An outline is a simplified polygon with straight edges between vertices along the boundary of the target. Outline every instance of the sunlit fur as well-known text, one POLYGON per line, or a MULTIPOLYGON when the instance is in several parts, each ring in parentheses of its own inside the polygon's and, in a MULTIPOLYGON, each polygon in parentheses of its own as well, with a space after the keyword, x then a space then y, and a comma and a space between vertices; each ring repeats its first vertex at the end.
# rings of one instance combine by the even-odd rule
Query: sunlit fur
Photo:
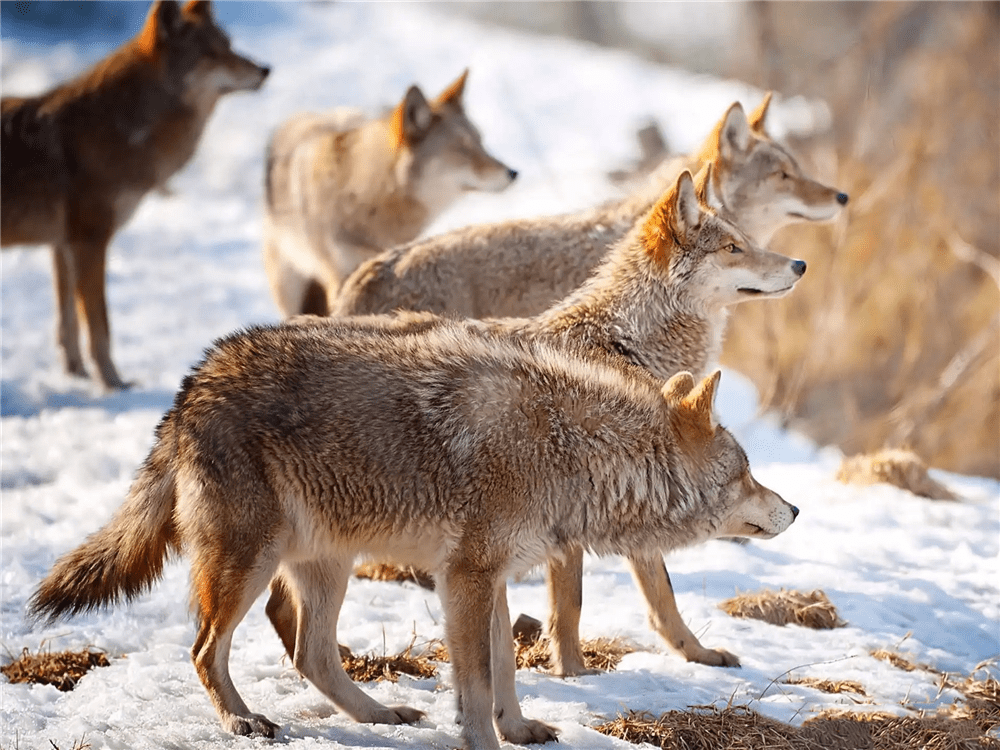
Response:
POLYGON ((112 360, 105 290, 105 258, 112 236, 129 219, 147 192, 160 187, 191 158, 218 99, 231 91, 259 89, 269 70, 234 52, 225 33, 212 19, 209 2, 190 2, 182 8, 175 1, 154 2, 140 34, 77 77, 42 95, 27 97, 3 97, 0 112, 0 245, 41 244, 53 246, 58 341, 66 371, 79 377, 87 374, 80 346, 78 312, 83 315, 96 378, 107 388, 126 387, 112 360))
POLYGON ((624 198, 590 209, 553 217, 537 217, 470 226, 393 248, 361 265, 347 280, 329 311, 339 315, 387 313, 400 309, 435 312, 474 318, 536 315, 580 286, 602 260, 610 247, 622 239, 674 183, 684 168, 696 173, 707 163, 711 163, 718 193, 728 202, 715 206, 717 213, 741 228, 760 245, 766 245, 773 233, 790 222, 832 218, 840 208, 835 189, 825 187, 805 176, 798 167, 789 167, 789 178, 779 184, 765 172, 763 164, 790 159, 785 149, 768 136, 764 124, 766 107, 754 113, 749 123, 740 104, 733 103, 702 147, 690 157, 666 159, 639 188, 624 198), (720 148, 720 128, 725 122, 742 124, 747 148, 723 158, 720 148))
POLYGON ((325 314, 341 283, 361 262, 392 246, 412 240, 443 211, 466 192, 476 190, 498 192, 510 185, 517 173, 485 151, 479 131, 466 115, 462 101, 468 70, 430 102, 417 86, 411 86, 396 107, 386 116, 368 120, 355 111, 298 114, 281 125, 269 142, 265 179, 266 198, 264 238, 264 262, 273 296, 283 316, 305 313, 325 314))
MULTIPOLYGON (((248 330, 219 341, 184 383, 124 504, 107 525, 57 562, 30 602, 33 615, 56 619, 135 596, 154 581, 168 549, 180 549, 189 560, 198 629, 192 655, 199 676, 228 731, 273 736, 276 725, 249 710, 230 681, 227 664, 232 632, 276 572, 298 608, 293 663, 317 688, 357 721, 400 723, 418 720, 418 710, 383 707, 364 694, 343 672, 337 649, 337 617, 354 557, 364 555, 430 570, 437 576, 468 748, 499 748, 494 723, 494 669, 490 652, 510 651, 510 628, 496 625, 506 613, 504 578, 578 545, 601 554, 654 554, 757 525, 768 535, 786 529, 795 513, 780 497, 751 481, 744 453, 729 434, 711 421, 717 376, 694 386, 689 374, 665 385, 641 370, 602 363, 575 348, 459 323, 445 323, 408 335, 328 322, 248 330)), ((504 671, 500 693, 516 701, 496 725, 506 738, 519 744, 553 739, 552 727, 520 716, 511 671, 504 671)))

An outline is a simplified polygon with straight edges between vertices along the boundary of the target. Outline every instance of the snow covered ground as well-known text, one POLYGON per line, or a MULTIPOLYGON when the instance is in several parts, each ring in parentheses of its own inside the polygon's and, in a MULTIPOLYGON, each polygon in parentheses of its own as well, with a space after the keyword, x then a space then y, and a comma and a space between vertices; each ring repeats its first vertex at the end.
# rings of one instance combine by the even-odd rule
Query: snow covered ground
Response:
MULTIPOLYGON (((514 34, 442 16, 420 5, 335 4, 255 9, 256 22, 239 23, 239 8, 225 11, 237 48, 274 67, 261 93, 229 97, 218 109, 194 161, 173 180, 173 196, 150 196, 113 244, 108 273, 115 360, 124 377, 137 381, 128 393, 108 395, 62 374, 54 342, 49 253, 15 249, 2 255, 0 602, 0 662, 29 647, 106 649, 113 666, 91 671, 73 692, 0 682, 0 747, 67 748, 82 737, 94 748, 240 748, 269 746, 266 740, 231 737, 223 731, 188 659, 194 628, 187 611, 187 567, 172 563, 159 586, 130 606, 38 630, 24 621, 24 602, 55 559, 104 523, 118 506, 183 375, 214 338, 246 324, 276 321, 259 256, 262 152, 269 131, 291 112, 349 104, 375 110, 396 100, 413 80, 434 94, 469 65, 467 105, 492 151, 522 173, 515 187, 503 195, 470 197, 439 220, 432 232, 477 221, 574 209, 614 195, 603 174, 634 158, 634 129, 655 116, 678 151, 694 147, 734 98, 754 107, 761 95, 738 83, 703 79, 579 43, 514 34)), ((897 647, 916 661, 963 674, 1000 653, 999 483, 938 474, 963 502, 935 504, 887 486, 859 489, 832 480, 839 457, 756 417, 754 389, 735 372, 724 374, 721 413, 747 447, 756 476, 803 510, 795 525, 777 539, 744 546, 715 541, 667 558, 683 615, 705 645, 726 648, 742 657, 742 669, 720 669, 687 663, 666 650, 645 624, 645 608, 621 559, 587 559, 582 635, 628 637, 645 649, 626 657, 614 673, 563 681, 531 670, 517 673, 525 715, 557 724, 565 748, 625 748, 588 728, 626 708, 657 711, 731 701, 793 723, 829 706, 896 711, 950 702, 958 696, 924 672, 904 672, 868 655, 871 649, 897 647), (825 590, 849 626, 826 632, 733 619, 715 606, 736 592, 766 587, 825 590), (790 669, 793 675, 858 680, 869 694, 858 700, 782 683, 790 669)), ((296 747, 449 748, 460 744, 446 664, 439 679, 366 686, 380 702, 410 704, 428 713, 417 727, 361 726, 343 717, 290 666, 259 601, 235 634, 231 661, 232 677, 249 705, 283 726, 277 741, 296 747)), ((415 586, 353 580, 341 618, 341 640, 356 652, 392 653, 443 634, 437 596, 415 586)), ((27 46, 4 39, 0 72, 4 94, 42 91, 108 50, 107 44, 27 46)), ((511 612, 546 617, 544 582, 538 572, 510 586, 511 612)), ((796 294, 811 293, 808 275, 796 294)))

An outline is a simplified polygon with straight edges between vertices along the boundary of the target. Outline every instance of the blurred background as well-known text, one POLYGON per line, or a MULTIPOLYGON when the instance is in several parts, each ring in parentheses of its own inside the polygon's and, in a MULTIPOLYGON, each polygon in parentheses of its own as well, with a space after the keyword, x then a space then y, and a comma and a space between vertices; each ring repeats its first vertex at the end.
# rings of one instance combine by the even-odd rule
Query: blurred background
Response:
MULTIPOLYGON (((1000 479, 1000 6, 998 2, 802 2, 694 3, 563 2, 475 3, 438 3, 440 11, 547 35, 561 35, 627 51, 664 64, 741 80, 788 97, 799 95, 826 102, 821 125, 787 137, 793 151, 814 175, 850 194, 851 200, 840 222, 824 226, 796 225, 777 235, 772 249, 807 260, 812 287, 776 303, 743 306, 731 319, 723 362, 751 377, 760 393, 762 407, 822 444, 835 444, 848 454, 889 447, 909 447, 935 467, 1000 479)), ((0 33, 43 45, 67 36, 109 48, 141 23, 148 5, 99 2, 0 2, 0 33)), ((283 14, 281 3, 221 3, 215 10, 222 23, 266 24, 283 14)))

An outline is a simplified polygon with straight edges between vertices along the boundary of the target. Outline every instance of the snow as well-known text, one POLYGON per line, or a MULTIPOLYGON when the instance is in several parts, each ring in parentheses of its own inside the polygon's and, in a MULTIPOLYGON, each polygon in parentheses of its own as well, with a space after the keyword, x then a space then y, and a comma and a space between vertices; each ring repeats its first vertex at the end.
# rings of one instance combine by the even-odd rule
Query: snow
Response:
MULTIPOLYGON (((353 104, 374 112, 396 100, 414 80, 435 94, 469 65, 467 105, 493 153, 521 171, 517 185, 502 196, 471 196, 438 220, 431 233, 473 222, 575 209, 616 194, 603 175, 635 157, 634 130, 653 116, 663 125, 670 145, 681 152, 695 147, 733 98, 755 107, 761 94, 740 83, 702 78, 580 43, 512 33, 445 16, 418 4, 285 5, 263 23, 241 23, 233 10, 227 12, 235 47, 274 67, 262 92, 231 96, 219 106, 194 161, 172 181, 173 196, 151 195, 113 243, 107 272, 115 361, 134 389, 112 396, 62 373, 54 340, 49 253, 32 249, 6 250, 2 257, 0 596, 0 641, 7 661, 25 649, 101 648, 113 665, 89 672, 73 692, 0 682, 0 744, 5 748, 69 747, 81 737, 93 748, 239 748, 268 746, 268 741, 225 734, 188 659, 194 630, 187 608, 187 568, 183 561, 169 565, 161 582, 131 605, 42 629, 24 621, 25 602, 55 559, 105 522, 119 505, 180 380, 213 339, 243 325, 276 321, 259 256, 262 151, 270 130, 292 112, 353 104)), ((725 648, 741 656, 742 669, 722 669, 687 663, 666 649, 646 624, 645 607, 621 558, 586 559, 582 636, 623 636, 644 649, 625 658, 615 673, 563 680, 530 670, 517 673, 524 714, 558 725, 565 748, 626 748, 589 728, 625 708, 659 711, 730 701, 793 723, 831 706, 903 713, 901 702, 927 708, 956 699, 931 673, 901 671, 868 655, 873 648, 897 648, 914 660, 964 675, 1000 653, 999 483, 935 472, 963 501, 939 504, 887 486, 853 488, 833 481, 840 453, 818 448, 757 414, 755 391, 745 378, 730 370, 724 374, 719 411, 747 448, 757 478, 802 509, 797 523, 777 539, 743 545, 720 541, 673 553, 667 560, 683 616, 705 646, 725 648), (849 625, 827 632, 734 619, 716 607, 735 592, 765 588, 824 589, 849 625), (782 683, 788 674, 860 681, 870 695, 864 702, 782 683)), ((258 602, 236 632, 231 659, 232 678, 249 706, 280 724, 279 741, 294 747, 450 748, 460 745, 447 664, 439 678, 364 686, 378 701, 415 706, 428 714, 416 727, 360 726, 345 717, 292 669, 258 602)), ((442 635, 442 613, 436 595, 415 586, 352 580, 340 621, 340 640, 356 652, 392 653, 442 635)), ((90 45, 26 46, 4 39, 0 72, 5 94, 38 92, 107 51, 90 45)), ((510 585, 510 612, 546 617, 547 599, 540 571, 510 585)), ((797 294, 811 294, 808 276, 797 294)))

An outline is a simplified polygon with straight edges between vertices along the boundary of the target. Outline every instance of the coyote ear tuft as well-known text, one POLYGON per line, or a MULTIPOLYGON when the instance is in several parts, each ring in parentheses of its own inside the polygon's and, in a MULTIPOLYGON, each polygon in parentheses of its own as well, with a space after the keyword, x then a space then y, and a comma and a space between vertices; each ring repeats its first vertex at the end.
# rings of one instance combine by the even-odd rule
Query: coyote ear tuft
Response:
POLYGON ((719 133, 718 150, 723 159, 728 162, 739 161, 749 149, 751 136, 750 127, 744 111, 740 103, 736 102, 729 109, 724 117, 719 133))
POLYGON ((766 118, 771 101, 773 92, 768 91, 765 95, 760 105, 749 115, 748 120, 750 126, 753 131, 762 134, 766 132, 766 118))
POLYGON ((411 85, 403 99, 394 111, 392 119, 394 133, 398 144, 407 144, 414 143, 423 138, 431 124, 433 114, 430 106, 420 89, 415 85, 411 85))
POLYGON ((714 181, 714 172, 712 163, 708 161, 695 178, 695 188, 700 202, 704 205, 716 210, 720 210, 725 207, 716 189, 714 181))
POLYGON ((457 106, 461 106, 466 81, 469 71, 467 67, 459 77, 448 86, 438 97, 435 102, 436 105, 453 104, 457 106))
POLYGON ((712 374, 706 377, 692 389, 690 393, 683 399, 683 404, 702 425, 707 427, 710 431, 714 431, 716 426, 714 418, 714 407, 717 387, 721 377, 721 370, 715 370, 712 374))
POLYGON ((694 378, 690 372, 686 371, 682 371, 674 375, 666 382, 661 391, 664 398, 671 405, 676 406, 680 404, 688 395, 695 386, 694 378))

